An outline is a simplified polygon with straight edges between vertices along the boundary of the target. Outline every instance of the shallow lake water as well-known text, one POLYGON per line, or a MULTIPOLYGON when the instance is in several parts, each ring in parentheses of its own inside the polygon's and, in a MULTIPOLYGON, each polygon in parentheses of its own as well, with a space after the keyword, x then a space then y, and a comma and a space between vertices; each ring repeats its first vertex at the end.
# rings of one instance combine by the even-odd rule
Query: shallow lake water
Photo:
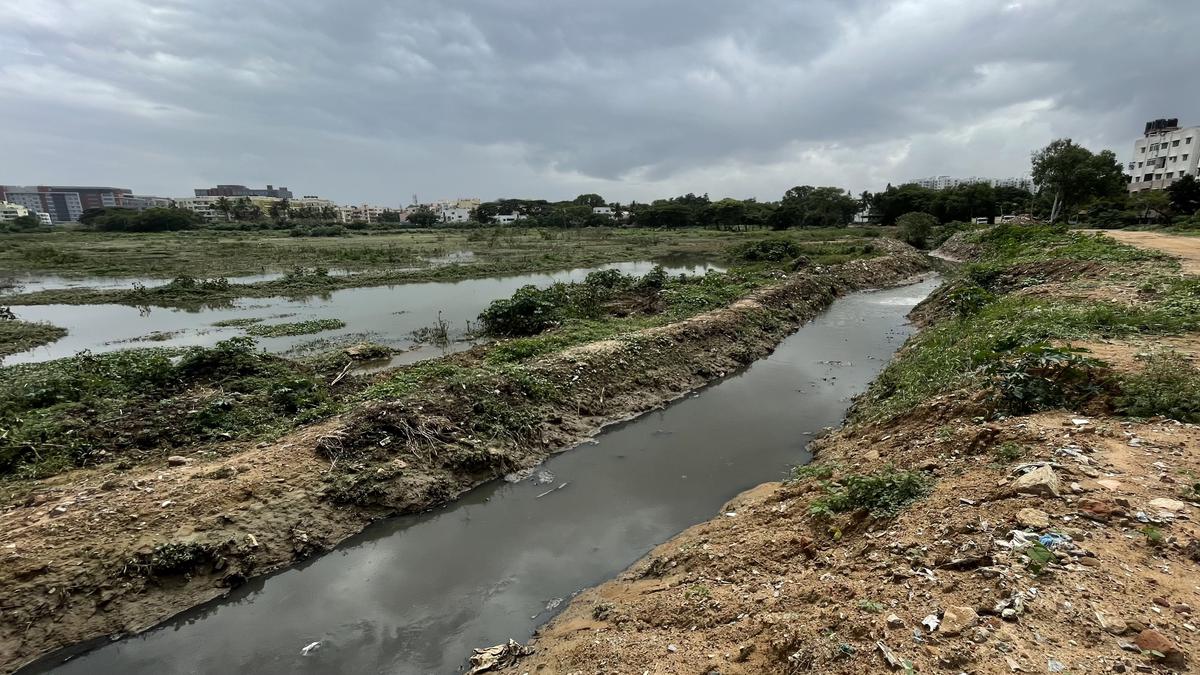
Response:
MULTIPOLYGON (((616 269, 628 274, 646 274, 656 263, 645 261, 609 264, 602 267, 449 282, 410 283, 387 286, 346 289, 308 298, 248 298, 235 301, 231 307, 193 310, 158 308, 141 309, 122 305, 38 305, 13 307, 18 319, 47 322, 69 330, 67 336, 53 343, 7 357, 1 363, 8 364, 43 361, 72 355, 84 350, 99 352, 135 347, 208 345, 245 333, 243 328, 217 327, 212 324, 232 319, 261 318, 267 324, 334 318, 346 322, 345 328, 308 335, 258 339, 259 346, 277 353, 312 345, 315 349, 326 341, 343 342, 367 339, 404 350, 392 363, 410 362, 468 346, 462 339, 479 314, 492 300, 507 297, 523 285, 547 286, 559 281, 578 281, 596 269, 616 269), (418 344, 412 337, 413 331, 433 325, 440 317, 447 323, 452 344, 447 348, 418 344)), ((664 267, 670 274, 701 274, 722 268, 706 262, 664 267)))
POLYGON ((912 330, 904 316, 937 285, 936 278, 906 287, 851 295, 840 300, 781 344, 772 355, 660 410, 606 430, 592 442, 551 457, 531 478, 515 483, 496 481, 480 487, 450 505, 427 513, 384 520, 327 554, 270 577, 254 580, 226 597, 183 614, 142 635, 111 643, 62 663, 62 653, 27 670, 69 674, 260 673, 451 673, 461 671, 472 648, 525 639, 578 591, 613 577, 656 545, 689 526, 713 516, 728 499, 760 482, 784 478, 790 466, 807 462, 806 443, 825 427, 840 424, 852 397, 862 392, 912 330), (301 649, 315 641, 321 644, 305 656, 301 649), (538 496, 566 482, 565 488, 538 496))

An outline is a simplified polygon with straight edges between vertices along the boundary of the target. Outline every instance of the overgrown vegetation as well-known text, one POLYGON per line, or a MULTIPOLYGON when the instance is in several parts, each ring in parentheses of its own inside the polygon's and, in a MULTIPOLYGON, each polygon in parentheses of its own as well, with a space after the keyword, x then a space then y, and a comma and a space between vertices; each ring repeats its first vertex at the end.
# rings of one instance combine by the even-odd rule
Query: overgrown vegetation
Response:
POLYGON ((1143 371, 1121 378, 1120 393, 1116 400, 1116 407, 1119 412, 1130 416, 1145 417, 1161 415, 1187 423, 1200 423, 1200 369, 1176 352, 1155 353, 1148 357, 1143 371))
MULTIPOLYGON (((1200 329, 1200 280, 1175 274, 1176 265, 1164 255, 1127 246, 1105 237, 1067 231, 1064 227, 1001 225, 973 236, 982 249, 982 261, 961 268, 950 289, 939 294, 937 301, 952 308, 944 319, 915 336, 898 358, 885 369, 856 410, 858 417, 885 418, 909 410, 937 395, 963 386, 990 390, 987 401, 993 413, 1016 414, 1051 408, 1112 407, 1113 401, 1128 414, 1186 414, 1188 393, 1175 402, 1151 395, 1153 379, 1167 376, 1163 368, 1138 378, 1115 379, 1107 367, 1068 345, 1073 341, 1143 334, 1169 334, 1200 329), (1046 297, 1013 294, 1016 289, 1041 282, 1042 269, 1067 269, 1072 279, 1080 272, 1140 280, 1142 302, 1130 303, 1080 297, 1046 297), (1086 266, 1111 262, 1112 270, 1086 266)), ((1186 393, 1185 385, 1174 388, 1186 393)))
POLYGON ((32 349, 58 340, 67 335, 67 330, 47 323, 20 321, 8 307, 0 306, 0 358, 32 349))
POLYGON ((347 324, 339 319, 317 319, 308 321, 272 324, 254 323, 245 327, 247 334, 257 337, 278 337, 304 335, 344 328, 347 324))
POLYGON ((824 494, 810 502, 810 513, 818 517, 853 511, 866 511, 875 517, 893 517, 907 506, 928 493, 932 486, 932 480, 922 472, 901 470, 889 466, 871 474, 848 474, 838 479, 821 483, 824 494))
POLYGON ((125 458, 144 459, 168 455, 172 449, 228 440, 261 438, 332 413, 337 406, 325 376, 310 367, 258 351, 250 338, 234 338, 210 347, 195 347, 182 350, 140 349, 100 354, 84 354, 43 363, 11 366, 0 369, 0 476, 43 477, 69 468, 125 458))

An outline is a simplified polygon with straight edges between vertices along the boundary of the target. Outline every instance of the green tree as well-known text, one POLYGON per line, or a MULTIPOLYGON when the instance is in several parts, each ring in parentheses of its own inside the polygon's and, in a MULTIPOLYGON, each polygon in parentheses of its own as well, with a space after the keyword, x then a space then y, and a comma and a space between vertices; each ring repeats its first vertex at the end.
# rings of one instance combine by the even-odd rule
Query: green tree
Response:
POLYGON ((221 195, 213 205, 213 209, 221 213, 225 216, 226 221, 229 221, 233 210, 233 205, 227 197, 221 195))
POLYGON ((742 226, 746 213, 746 206, 742 201, 730 198, 724 198, 706 207, 704 211, 705 221, 720 230, 735 230, 742 226))
POLYGON ((12 229, 21 230, 35 229, 40 226, 40 221, 36 216, 30 215, 25 215, 21 216, 18 216, 9 223, 12 229))
POLYGON ((287 220, 290 214, 290 202, 285 198, 281 198, 270 205, 268 212, 272 220, 277 223, 287 220))
POLYGON ((1187 175, 1173 183, 1166 188, 1172 207, 1178 212, 1187 216, 1196 215, 1200 210, 1200 183, 1193 175, 1187 175))
POLYGON ((843 227, 850 223, 859 209, 859 203, 854 197, 842 189, 835 187, 815 187, 806 185, 793 187, 786 192, 781 201, 781 209, 787 207, 785 214, 778 217, 771 226, 779 230, 784 222, 791 222, 788 226, 809 227, 843 227))
POLYGON ((937 218, 929 213, 919 212, 912 212, 901 215, 896 221, 899 228, 899 235, 901 239, 912 246, 923 249, 927 246, 928 240, 933 230, 938 224, 937 218))
POLYGON ((591 194, 582 194, 578 196, 573 200, 573 204, 582 206, 593 207, 598 207, 605 206, 606 203, 602 196, 593 193, 591 194))
POLYGON ((1068 139, 1057 139, 1032 155, 1032 178, 1039 191, 1049 195, 1051 199, 1049 221, 1054 222, 1065 214, 1071 214, 1081 205, 1092 199, 1111 196, 1125 188, 1126 183, 1122 168, 1114 153, 1106 149, 1096 154, 1068 139))
POLYGON ((1173 202, 1171 197, 1168 193, 1161 190, 1143 190, 1129 196, 1129 206, 1137 213, 1138 223, 1144 223, 1158 222, 1164 219, 1169 220, 1173 202))
POLYGON ((435 225, 440 219, 438 215, 429 208, 423 206, 408 215, 407 221, 412 224, 421 227, 427 227, 435 225))
POLYGON ((913 212, 929 212, 933 210, 933 205, 937 198, 937 191, 912 183, 908 183, 895 187, 889 184, 883 192, 875 193, 872 197, 872 212, 879 218, 879 222, 884 225, 894 225, 902 214, 913 212))

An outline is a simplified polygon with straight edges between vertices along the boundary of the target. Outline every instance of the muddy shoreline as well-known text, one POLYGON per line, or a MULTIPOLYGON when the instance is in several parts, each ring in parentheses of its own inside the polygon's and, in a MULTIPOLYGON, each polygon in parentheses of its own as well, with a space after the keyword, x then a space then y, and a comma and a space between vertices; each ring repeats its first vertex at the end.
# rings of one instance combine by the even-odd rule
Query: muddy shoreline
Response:
POLYGON ((769 353, 780 340, 841 294, 869 287, 894 285, 930 268, 924 256, 899 247, 889 256, 797 273, 726 308, 639 334, 632 340, 594 343, 549 356, 537 364, 538 372, 569 391, 575 406, 542 417, 539 444, 502 443, 487 450, 503 456, 482 470, 453 471, 439 464, 394 459, 381 483, 362 504, 335 503, 327 498, 325 480, 331 464, 315 451, 320 444, 388 414, 386 405, 301 430, 273 444, 206 463, 177 467, 147 467, 117 474, 104 469, 75 472, 46 481, 45 490, 0 515, 5 529, 3 623, 0 633, 0 659, 6 672, 56 649, 104 636, 137 633, 183 610, 219 596, 250 578, 268 574, 331 548, 381 517, 427 510, 509 470, 536 465, 548 455, 583 441, 603 427, 655 408, 769 353), (131 575, 128 563, 166 543, 193 545, 205 552, 173 574, 131 575))

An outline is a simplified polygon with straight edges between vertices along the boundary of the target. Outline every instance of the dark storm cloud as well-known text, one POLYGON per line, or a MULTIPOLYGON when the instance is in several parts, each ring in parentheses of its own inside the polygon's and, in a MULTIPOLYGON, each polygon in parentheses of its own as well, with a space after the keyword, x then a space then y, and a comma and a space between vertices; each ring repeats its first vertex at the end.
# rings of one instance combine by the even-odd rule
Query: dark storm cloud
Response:
POLYGON ((398 203, 416 190, 427 196, 523 194, 557 197, 592 189, 624 200, 690 190, 768 198, 801 181, 862 189, 932 173, 999 175, 1024 173, 1029 150, 1061 134, 1124 153, 1145 119, 1173 115, 1200 124, 1200 91, 1191 85, 1200 49, 1188 30, 1200 17, 1200 5, 1186 0, 1146 4, 1111 1, 839 1, 615 0, 611 2, 283 0, 10 0, 0 8, 0 77, 7 93, 0 100, 0 122, 6 131, 2 181, 119 183, 147 193, 186 194, 195 183, 268 181, 346 201, 398 203))

